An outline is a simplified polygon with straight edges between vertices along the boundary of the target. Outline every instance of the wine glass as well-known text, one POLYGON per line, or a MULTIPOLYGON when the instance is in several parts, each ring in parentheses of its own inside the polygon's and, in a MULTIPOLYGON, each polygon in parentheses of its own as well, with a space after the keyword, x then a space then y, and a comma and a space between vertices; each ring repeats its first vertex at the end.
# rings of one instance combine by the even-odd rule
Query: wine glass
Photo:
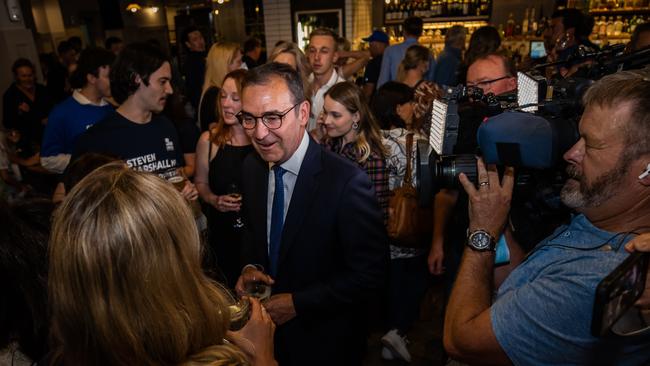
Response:
MULTIPOLYGON (((228 185, 227 194, 232 198, 241 202, 242 196, 241 191, 239 187, 236 183, 232 183, 228 185)), ((235 218, 233 224, 233 228, 238 229, 240 229, 244 227, 244 225, 243 221, 239 212, 235 212, 235 218)))
POLYGON ((237 299, 232 293, 228 292, 228 301, 229 299, 228 309, 230 313, 230 330, 236 331, 241 329, 247 322, 249 320, 251 311, 250 302, 247 298, 241 298, 237 299))

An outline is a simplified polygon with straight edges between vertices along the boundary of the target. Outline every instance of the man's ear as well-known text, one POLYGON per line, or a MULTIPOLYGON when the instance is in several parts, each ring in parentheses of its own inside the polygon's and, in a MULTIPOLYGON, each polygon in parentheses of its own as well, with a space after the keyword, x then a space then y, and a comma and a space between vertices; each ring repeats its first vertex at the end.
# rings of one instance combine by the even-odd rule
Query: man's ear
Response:
POLYGON ((299 107, 299 113, 298 117, 299 117, 300 126, 306 126, 310 118, 311 104, 308 100, 304 100, 299 107))

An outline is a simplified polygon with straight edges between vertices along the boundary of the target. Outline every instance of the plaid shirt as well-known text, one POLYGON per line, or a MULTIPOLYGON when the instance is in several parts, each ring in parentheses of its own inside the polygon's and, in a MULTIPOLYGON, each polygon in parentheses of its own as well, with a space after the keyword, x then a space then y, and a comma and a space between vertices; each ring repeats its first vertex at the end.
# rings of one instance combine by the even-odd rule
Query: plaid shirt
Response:
POLYGON ((383 215, 384 224, 387 224, 388 216, 388 204, 390 193, 388 181, 388 174, 385 159, 378 153, 372 152, 366 161, 362 163, 358 162, 360 154, 356 148, 354 143, 349 143, 342 147, 342 139, 332 139, 327 141, 324 145, 327 149, 340 155, 359 165, 359 167, 365 171, 371 180, 383 215))

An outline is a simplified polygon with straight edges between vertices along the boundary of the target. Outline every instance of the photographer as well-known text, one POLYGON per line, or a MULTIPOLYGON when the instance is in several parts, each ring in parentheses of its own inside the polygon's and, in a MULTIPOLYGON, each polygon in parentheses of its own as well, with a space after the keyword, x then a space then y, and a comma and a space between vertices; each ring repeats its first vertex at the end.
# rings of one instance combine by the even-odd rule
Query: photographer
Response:
MULTIPOLYGON (((435 197, 434 229, 432 242, 428 262, 430 273, 438 275, 443 273, 443 254, 441 249, 444 242, 452 244, 445 247, 445 267, 452 278, 458 265, 462 249, 458 249, 459 245, 454 244, 463 240, 468 226, 467 211, 467 199, 464 195, 459 197, 459 191, 451 189, 442 189, 435 197)), ((517 86, 516 71, 513 64, 503 53, 495 52, 481 56, 477 56, 469 66, 467 72, 467 87, 481 88, 484 94, 492 93, 498 96, 514 92, 517 86)), ((477 150, 477 131, 482 121, 487 115, 487 109, 484 103, 472 102, 459 106, 459 113, 460 119, 458 140, 454 150, 454 154, 475 154, 477 150)))
POLYGON ((595 290, 599 282, 628 256, 624 244, 638 233, 648 232, 648 218, 650 214, 650 176, 640 176, 650 161, 650 73, 625 71, 602 78, 587 91, 583 99, 585 109, 580 122, 580 139, 564 156, 569 177, 562 190, 562 202, 578 212, 568 225, 558 228, 556 232, 538 244, 526 260, 511 273, 492 302, 492 280, 495 240, 502 232, 507 220, 514 180, 513 168, 507 168, 501 181, 495 166, 485 166, 482 160, 478 161, 478 188, 462 173, 459 180, 470 197, 469 212, 470 220, 468 241, 446 313, 444 335, 444 347, 452 357, 474 364, 499 364, 510 363, 528 365, 569 364, 597 364, 640 365, 650 360, 650 335, 625 337, 611 336, 598 338, 589 334, 595 290))

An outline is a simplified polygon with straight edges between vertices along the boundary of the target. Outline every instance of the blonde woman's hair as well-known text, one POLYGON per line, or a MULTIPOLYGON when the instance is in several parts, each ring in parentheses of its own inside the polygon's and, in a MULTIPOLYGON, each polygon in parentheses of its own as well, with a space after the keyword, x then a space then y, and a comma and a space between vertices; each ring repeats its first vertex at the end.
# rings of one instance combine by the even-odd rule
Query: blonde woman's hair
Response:
POLYGON ((403 82, 405 80, 407 71, 413 69, 417 68, 423 61, 428 63, 430 58, 430 54, 429 50, 425 47, 420 45, 411 45, 407 50, 403 59, 398 67, 397 76, 397 81, 403 82))
POLYGON ((358 163, 364 163, 373 153, 383 159, 387 153, 382 141, 379 125, 369 108, 362 91, 352 82, 343 82, 335 84, 324 94, 345 107, 351 113, 359 113, 359 118, 358 136, 355 145, 359 155, 358 163))
POLYGON ((49 251, 48 293, 51 318, 50 338, 53 353, 52 364, 79 365, 175 365, 187 362, 210 347, 216 347, 233 360, 230 364, 246 364, 246 359, 238 349, 223 342, 230 323, 226 292, 208 279, 203 273, 200 265, 201 249, 196 225, 188 205, 172 185, 151 174, 130 170, 122 161, 101 166, 75 186, 55 213, 49 251))
POLYGON ((209 51, 206 60, 206 68, 202 93, 211 87, 219 87, 222 85, 225 76, 228 72, 228 66, 233 62, 237 55, 237 52, 241 52, 240 44, 229 42, 220 42, 213 45, 209 51))
POLYGON ((295 43, 291 42, 282 41, 274 48, 269 58, 269 62, 274 62, 279 55, 283 53, 287 53, 293 55, 297 66, 297 70, 300 74, 303 81, 304 91, 307 93, 310 89, 308 80, 312 72, 312 70, 308 60, 306 56, 303 52, 295 43))
MULTIPOLYGON (((218 146, 223 146, 231 139, 231 127, 225 123, 222 113, 219 113, 216 126, 210 130, 210 141, 218 146)), ((229 79, 232 79, 235 83, 239 97, 241 98, 242 92, 242 82, 247 73, 247 70, 240 69, 229 72, 224 78, 223 82, 229 79)), ((222 112, 221 103, 221 97, 219 94, 218 99, 218 110, 222 112)), ((224 86, 222 82, 220 86, 224 86)))

